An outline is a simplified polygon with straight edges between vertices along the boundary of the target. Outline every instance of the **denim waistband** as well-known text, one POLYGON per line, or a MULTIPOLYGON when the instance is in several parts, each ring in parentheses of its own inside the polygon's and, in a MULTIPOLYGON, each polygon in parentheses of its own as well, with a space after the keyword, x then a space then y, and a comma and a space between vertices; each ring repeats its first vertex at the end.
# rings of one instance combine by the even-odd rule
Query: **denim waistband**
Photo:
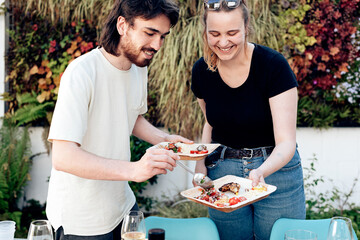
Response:
POLYGON ((258 157, 265 157, 263 153, 266 153, 266 155, 270 155, 274 148, 273 146, 260 147, 256 148, 250 148, 234 149, 230 147, 223 145, 222 144, 219 148, 219 152, 221 152, 220 157, 220 159, 226 159, 224 158, 231 159, 250 159, 258 157))

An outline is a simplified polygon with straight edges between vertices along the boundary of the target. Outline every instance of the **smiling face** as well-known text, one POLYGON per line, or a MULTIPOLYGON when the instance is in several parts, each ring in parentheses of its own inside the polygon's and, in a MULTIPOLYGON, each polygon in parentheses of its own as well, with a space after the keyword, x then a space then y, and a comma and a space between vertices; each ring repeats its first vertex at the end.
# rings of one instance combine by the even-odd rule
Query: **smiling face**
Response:
POLYGON ((211 50, 216 54, 220 61, 225 61, 232 60, 239 56, 242 51, 244 51, 244 47, 246 43, 246 29, 241 9, 238 8, 231 11, 208 11, 206 22, 206 36, 208 45, 211 50))
POLYGON ((155 53, 159 50, 162 45, 164 41, 165 36, 169 34, 169 31, 171 26, 170 21, 165 15, 162 14, 152 19, 148 20, 141 18, 135 18, 133 26, 125 22, 122 30, 121 39, 119 45, 120 56, 121 55, 125 56, 129 61, 140 67, 148 66, 155 53))

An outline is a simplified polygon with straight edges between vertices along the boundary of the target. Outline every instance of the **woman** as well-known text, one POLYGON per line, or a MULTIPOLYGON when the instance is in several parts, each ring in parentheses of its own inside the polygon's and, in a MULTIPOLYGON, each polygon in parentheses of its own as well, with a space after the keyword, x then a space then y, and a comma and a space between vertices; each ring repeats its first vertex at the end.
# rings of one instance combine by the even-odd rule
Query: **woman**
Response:
POLYGON ((302 169, 299 155, 296 148, 297 83, 294 75, 285 58, 279 53, 267 47, 248 42, 249 24, 249 13, 245 2, 240 0, 210 0, 205 2, 205 9, 203 18, 205 27, 203 35, 204 41, 204 57, 198 60, 194 65, 192 75, 192 90, 197 98, 206 120, 203 131, 202 140, 205 143, 215 142, 223 144, 203 161, 197 161, 196 172, 207 174, 211 179, 216 179, 226 175, 235 175, 251 179, 254 186, 264 182, 277 186, 277 190, 265 199, 230 213, 225 213, 209 208, 209 214, 216 224, 222 240, 233 239, 269 239, 273 223, 279 218, 283 217, 305 219, 305 202, 302 169))

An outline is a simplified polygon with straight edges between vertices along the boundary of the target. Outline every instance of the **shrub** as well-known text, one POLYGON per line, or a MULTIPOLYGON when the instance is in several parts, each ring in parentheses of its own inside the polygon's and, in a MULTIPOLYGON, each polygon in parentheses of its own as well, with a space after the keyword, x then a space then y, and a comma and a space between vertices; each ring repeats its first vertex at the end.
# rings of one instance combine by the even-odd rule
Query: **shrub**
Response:
POLYGON ((10 41, 7 59, 9 90, 2 96, 7 102, 7 112, 6 116, 11 119, 19 125, 29 123, 33 125, 43 125, 48 126, 51 121, 60 82, 61 76, 68 64, 77 57, 91 50, 97 45, 96 38, 96 28, 92 26, 89 21, 83 20, 76 22, 74 21, 64 26, 60 24, 52 24, 40 16, 22 13, 22 10, 14 7, 11 11, 13 25, 9 31, 10 41))
POLYGON ((5 219, 13 219, 20 227, 21 210, 17 207, 17 203, 23 193, 24 187, 27 181, 30 177, 28 173, 31 166, 30 140, 27 128, 21 129, 4 120, 0 132, 0 220, 5 219))
POLYGON ((359 85, 359 76, 358 78, 360 50, 359 49, 360 34, 359 33, 360 1, 342 0, 337 1, 325 0, 307 0, 311 8, 307 10, 305 16, 301 21, 301 25, 306 29, 307 35, 316 38, 316 44, 308 45, 304 51, 298 51, 296 48, 291 51, 289 61, 298 79, 300 100, 299 105, 299 125, 304 126, 326 127, 339 126, 359 126, 359 121, 355 120, 358 116, 358 110, 360 103, 359 92, 357 88, 359 85), (314 111, 309 111, 308 106, 315 110, 319 110, 318 114, 314 111), (308 112, 313 112, 315 116, 309 116, 308 112), (301 108, 305 104, 307 108, 301 108))

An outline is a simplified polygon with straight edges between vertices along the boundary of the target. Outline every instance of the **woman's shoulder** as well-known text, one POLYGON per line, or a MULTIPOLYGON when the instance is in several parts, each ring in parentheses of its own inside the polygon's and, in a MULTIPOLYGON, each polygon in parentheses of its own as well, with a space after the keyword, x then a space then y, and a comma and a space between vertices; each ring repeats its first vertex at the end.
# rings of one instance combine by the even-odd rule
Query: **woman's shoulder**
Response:
POLYGON ((259 56, 259 60, 260 59, 267 62, 270 61, 273 63, 276 63, 287 62, 287 61, 283 55, 279 52, 269 47, 258 44, 254 44, 255 46, 255 53, 259 56))

